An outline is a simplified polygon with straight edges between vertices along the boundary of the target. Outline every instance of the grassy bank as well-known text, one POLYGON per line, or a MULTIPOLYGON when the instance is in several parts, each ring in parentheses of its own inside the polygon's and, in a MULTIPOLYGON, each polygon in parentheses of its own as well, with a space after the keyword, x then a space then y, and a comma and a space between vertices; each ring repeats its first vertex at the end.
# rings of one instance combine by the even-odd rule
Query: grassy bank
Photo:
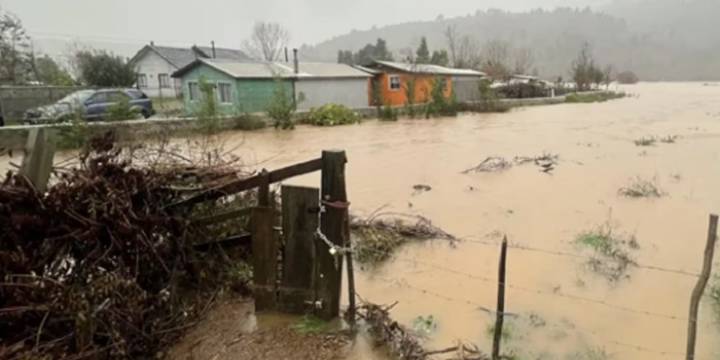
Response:
POLYGON ((608 92, 579 93, 568 94, 565 101, 568 103, 589 103, 604 102, 625 97, 627 95, 622 92, 613 92, 608 91, 608 92))

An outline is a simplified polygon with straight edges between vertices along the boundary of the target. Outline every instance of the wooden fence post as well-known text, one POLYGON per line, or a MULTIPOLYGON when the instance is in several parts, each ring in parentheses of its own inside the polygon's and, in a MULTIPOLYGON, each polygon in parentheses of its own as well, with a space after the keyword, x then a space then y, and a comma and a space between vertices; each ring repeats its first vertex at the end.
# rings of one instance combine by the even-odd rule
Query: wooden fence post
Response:
POLYGON ((315 234, 318 227, 319 199, 319 190, 315 188, 288 186, 283 186, 281 190, 282 202, 282 225, 285 242, 283 261, 283 273, 279 295, 280 308, 284 311, 297 314, 304 314, 314 305, 317 295, 313 285, 315 264, 315 248, 322 245, 316 244, 315 234))
POLYGON ((270 206, 270 192, 269 173, 265 168, 259 174, 262 178, 262 183, 258 189, 258 205, 264 207, 270 206))
POLYGON ((25 155, 22 162, 20 173, 28 179, 39 192, 43 192, 47 189, 47 185, 52 171, 53 162, 55 150, 55 145, 53 137, 54 134, 52 130, 41 128, 30 129, 27 142, 25 155))
POLYGON ((502 335, 505 307, 504 299, 505 300, 506 265, 507 249, 507 237, 504 237, 502 244, 499 265, 499 271, 498 294, 496 318, 496 322, 494 330, 492 356, 492 360, 500 360, 500 346, 502 335))
POLYGON ((273 228, 273 209, 266 207, 252 208, 251 217, 251 226, 253 261, 253 274, 255 305, 257 311, 268 310, 274 309, 276 305, 276 293, 278 244, 274 235, 273 228))
POLYGON ((691 298, 688 329, 686 360, 695 360, 695 352, 697 325, 697 319, 700 302, 711 273, 714 254, 714 250, 717 237, 718 219, 718 215, 710 214, 710 220, 707 241, 704 256, 703 268, 699 279, 693 291, 691 298))
MULTIPOLYGON (((322 151, 321 198, 325 211, 321 216, 321 231, 334 245, 341 247, 345 245, 349 230, 348 221, 347 194, 346 190, 345 173, 346 155, 344 151, 322 151)), ((318 242, 317 260, 318 272, 318 291, 322 306, 321 317, 325 319, 331 319, 339 316, 341 290, 343 257, 331 254, 326 244, 318 242)))

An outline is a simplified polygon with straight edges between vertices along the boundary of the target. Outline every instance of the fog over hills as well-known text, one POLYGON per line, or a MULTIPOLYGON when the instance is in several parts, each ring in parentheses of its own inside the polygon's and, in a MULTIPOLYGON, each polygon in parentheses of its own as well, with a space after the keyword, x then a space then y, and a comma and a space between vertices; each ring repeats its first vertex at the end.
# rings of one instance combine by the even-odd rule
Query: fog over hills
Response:
POLYGON ((426 36, 431 49, 444 49, 448 46, 443 32, 449 26, 454 26, 461 35, 468 35, 481 45, 490 40, 504 40, 517 47, 527 47, 533 51, 534 65, 540 75, 547 78, 567 77, 570 65, 583 43, 587 42, 592 46, 596 59, 603 64, 612 64, 617 70, 634 70, 643 80, 720 80, 720 34, 716 18, 720 13, 720 0, 618 0, 592 9, 559 8, 554 10, 535 10, 524 12, 508 12, 497 10, 478 11, 473 15, 407 23, 351 32, 313 46, 303 46, 302 55, 308 59, 331 61, 336 60, 338 50, 356 50, 381 38, 386 40, 390 49, 397 55, 417 47, 422 36, 426 36))

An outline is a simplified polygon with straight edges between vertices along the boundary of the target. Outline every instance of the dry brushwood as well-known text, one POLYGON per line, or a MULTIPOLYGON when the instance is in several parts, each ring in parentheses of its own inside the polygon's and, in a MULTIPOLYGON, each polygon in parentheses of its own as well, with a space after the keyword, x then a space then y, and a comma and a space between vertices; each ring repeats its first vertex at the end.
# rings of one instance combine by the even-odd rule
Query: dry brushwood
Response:
POLYGON ((411 331, 391 318, 389 311, 398 303, 388 306, 382 306, 370 303, 366 303, 359 308, 358 315, 369 327, 370 332, 376 342, 388 348, 393 355, 402 360, 426 360, 431 359, 436 355, 442 355, 452 354, 450 360, 489 360, 489 357, 482 353, 476 346, 460 343, 456 346, 444 349, 431 351, 426 350, 423 346, 420 339, 411 331))
POLYGON ((182 196, 170 185, 187 183, 189 178, 218 179, 227 174, 211 175, 211 171, 199 171, 202 175, 134 166, 129 158, 120 156, 121 151, 115 147, 113 135, 109 134, 92 140, 88 149, 80 158, 79 166, 61 173, 47 193, 38 193, 27 180, 19 175, 9 174, 0 186, 0 359, 53 358, 104 358, 117 359, 154 357, 183 330, 192 324, 191 319, 207 306, 207 300, 195 303, 187 297, 180 296, 180 288, 197 290, 206 286, 207 272, 214 271, 207 254, 197 254, 188 235, 188 221, 167 213, 164 207, 182 196))
POLYGON ((534 157, 520 156, 516 156, 511 162, 502 157, 488 157, 476 166, 465 170, 461 173, 465 174, 481 172, 498 172, 510 169, 514 166, 524 165, 529 163, 533 163, 540 168, 540 171, 547 173, 552 172, 557 164, 560 156, 552 154, 542 154, 544 155, 534 157))
POLYGON ((389 212, 376 212, 366 219, 351 217, 350 226, 353 237, 353 244, 357 260, 362 263, 379 263, 389 258, 395 249, 410 240, 420 240, 443 239, 449 240, 452 245, 457 238, 431 223, 430 219, 423 216, 389 212))

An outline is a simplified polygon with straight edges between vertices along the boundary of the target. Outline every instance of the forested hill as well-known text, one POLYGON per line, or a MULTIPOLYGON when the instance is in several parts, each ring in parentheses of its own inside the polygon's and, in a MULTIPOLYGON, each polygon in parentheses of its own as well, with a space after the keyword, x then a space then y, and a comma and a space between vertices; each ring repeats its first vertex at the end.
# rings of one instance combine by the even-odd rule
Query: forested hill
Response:
POLYGON ((480 11, 468 16, 394 25, 362 31, 354 31, 313 46, 305 46, 301 49, 304 59, 336 61, 339 50, 357 50, 379 38, 385 39, 390 50, 399 58, 418 46, 422 36, 426 36, 431 50, 448 48, 445 32, 448 27, 454 27, 459 35, 467 35, 479 50, 489 41, 501 40, 516 48, 529 48, 533 55, 533 67, 541 76, 551 79, 559 76, 568 77, 571 62, 586 41, 591 45, 596 59, 600 64, 612 64, 616 70, 633 70, 644 80, 720 80, 720 31, 718 26, 720 14, 720 0, 622 0, 596 10, 562 8, 551 11, 538 10, 522 13, 513 13, 495 10, 480 11))

